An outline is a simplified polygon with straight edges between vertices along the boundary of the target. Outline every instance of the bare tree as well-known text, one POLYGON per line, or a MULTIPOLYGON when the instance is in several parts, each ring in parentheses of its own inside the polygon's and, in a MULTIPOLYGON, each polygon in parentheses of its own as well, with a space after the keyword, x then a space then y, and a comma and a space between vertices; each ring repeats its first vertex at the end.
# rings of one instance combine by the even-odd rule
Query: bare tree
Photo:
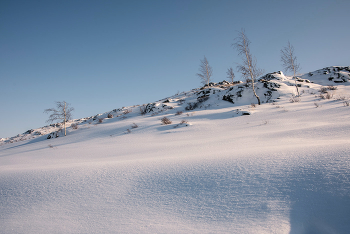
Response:
POLYGON ((207 84, 209 86, 210 79, 212 75, 212 67, 210 66, 208 61, 205 55, 203 60, 199 60, 201 61, 199 71, 201 73, 197 73, 197 76, 201 79, 203 84, 207 84))
POLYGON ((251 42, 250 42, 245 33, 244 29, 243 29, 239 32, 239 36, 234 40, 236 41, 233 45, 237 50, 242 59, 242 64, 239 64, 237 67, 238 72, 240 72, 247 82, 251 82, 252 86, 253 92, 258 101, 259 106, 261 104, 259 96, 256 94, 255 87, 254 82, 255 84, 255 79, 259 77, 262 73, 261 69, 257 68, 256 63, 256 58, 255 58, 251 55, 249 46, 251 42))
POLYGON ((44 110, 44 113, 51 113, 47 122, 52 122, 58 120, 62 120, 64 125, 65 137, 66 135, 66 122, 71 119, 72 115, 71 112, 75 109, 73 108, 68 106, 71 104, 69 104, 64 101, 60 102, 56 102, 56 105, 57 109, 52 108, 44 110))
POLYGON ((296 81, 296 74, 299 70, 300 72, 300 65, 297 61, 297 59, 294 53, 294 47, 290 44, 289 40, 287 46, 282 49, 281 52, 281 58, 282 66, 284 67, 285 71, 286 72, 290 71, 293 72, 293 79, 295 79, 295 85, 297 92, 298 96, 300 95, 296 81))
POLYGON ((227 78, 229 78, 233 84, 235 76, 235 75, 233 71, 233 69, 234 68, 230 67, 227 72, 227 78))

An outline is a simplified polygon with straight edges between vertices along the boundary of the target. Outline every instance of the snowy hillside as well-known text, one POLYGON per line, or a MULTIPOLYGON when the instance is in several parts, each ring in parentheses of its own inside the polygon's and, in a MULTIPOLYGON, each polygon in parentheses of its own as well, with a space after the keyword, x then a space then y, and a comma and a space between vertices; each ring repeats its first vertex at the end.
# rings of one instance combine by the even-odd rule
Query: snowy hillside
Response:
POLYGON ((296 98, 295 81, 281 72, 269 73, 259 79, 256 86, 263 105, 257 106, 251 87, 243 82, 231 83, 223 82, 171 96, 153 103, 121 108, 86 118, 70 121, 66 138, 62 134, 60 124, 54 124, 0 140, 0 233, 331 233, 347 233, 350 228, 350 67, 329 67, 299 76, 297 83, 301 96, 296 98))

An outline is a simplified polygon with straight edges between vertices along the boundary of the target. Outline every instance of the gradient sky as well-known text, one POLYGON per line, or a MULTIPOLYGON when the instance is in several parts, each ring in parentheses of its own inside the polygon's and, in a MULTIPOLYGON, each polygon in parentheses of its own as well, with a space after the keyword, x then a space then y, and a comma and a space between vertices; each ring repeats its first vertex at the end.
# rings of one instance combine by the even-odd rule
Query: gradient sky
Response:
MULTIPOLYGON (((43 109, 55 107, 55 101, 66 101, 74 107, 73 118, 87 117, 117 108, 139 104, 147 104, 183 91, 187 91, 201 86, 200 79, 196 77, 201 59, 206 56, 213 69, 212 82, 218 82, 226 79, 226 71, 231 66, 235 69, 240 60, 236 50, 231 46, 242 27, 251 42, 251 53, 257 58, 257 65, 267 73, 282 70, 280 59, 280 50, 290 41, 294 48, 303 73, 316 70, 328 66, 350 66, 349 40, 350 36, 350 0, 272 0, 268 1, 258 0, 233 1, 223 0, 130 0, 124 1, 70 0, 66 1, 34 0, 0 0, 0 137, 10 137, 30 129, 45 126, 48 116, 43 109)), ((241 79, 239 74, 235 71, 237 80, 241 79)))

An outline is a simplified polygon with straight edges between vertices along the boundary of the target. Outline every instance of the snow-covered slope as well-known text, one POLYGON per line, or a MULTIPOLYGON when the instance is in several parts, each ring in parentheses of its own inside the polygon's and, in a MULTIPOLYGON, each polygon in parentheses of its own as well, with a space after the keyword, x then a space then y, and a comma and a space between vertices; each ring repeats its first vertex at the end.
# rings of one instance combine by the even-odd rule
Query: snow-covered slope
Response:
POLYGON ((59 125, 46 126, 12 138, 3 139, 0 148, 0 233, 347 233, 350 228, 350 146, 349 67, 330 67, 300 76, 297 82, 301 96, 296 98, 295 82, 281 72, 271 73, 260 78, 257 84, 257 92, 263 103, 258 106, 251 90, 245 83, 229 84, 225 82, 179 94, 148 104, 117 109, 91 117, 72 121, 77 127, 68 129, 67 137, 60 136, 59 125), (162 124, 165 116, 172 124, 162 124))

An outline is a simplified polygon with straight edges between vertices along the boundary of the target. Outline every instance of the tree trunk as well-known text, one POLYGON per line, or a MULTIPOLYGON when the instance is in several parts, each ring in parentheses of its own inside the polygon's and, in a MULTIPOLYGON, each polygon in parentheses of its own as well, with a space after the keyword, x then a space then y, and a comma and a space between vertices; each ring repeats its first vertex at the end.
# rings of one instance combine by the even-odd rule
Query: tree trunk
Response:
POLYGON ((260 99, 258 95, 256 93, 254 84, 254 80, 252 78, 252 86, 253 92, 258 101, 258 105, 261 105, 260 99))
POLYGON ((65 137, 66 135, 66 102, 64 102, 64 127, 65 137))

